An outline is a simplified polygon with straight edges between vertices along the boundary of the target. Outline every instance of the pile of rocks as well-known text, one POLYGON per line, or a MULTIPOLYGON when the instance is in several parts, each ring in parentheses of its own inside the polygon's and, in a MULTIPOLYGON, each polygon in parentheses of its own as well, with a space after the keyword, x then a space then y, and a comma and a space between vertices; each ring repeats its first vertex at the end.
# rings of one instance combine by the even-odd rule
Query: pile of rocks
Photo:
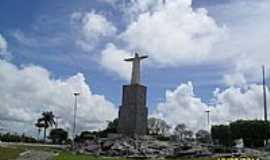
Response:
POLYGON ((194 144, 190 143, 177 143, 169 141, 161 141, 149 136, 144 136, 142 137, 133 138, 123 137, 119 137, 99 139, 94 140, 83 143, 77 144, 75 148, 79 152, 88 153, 98 155, 129 157, 145 157, 149 158, 160 157, 169 157, 192 156, 200 156, 212 154, 204 147, 199 147, 194 144))

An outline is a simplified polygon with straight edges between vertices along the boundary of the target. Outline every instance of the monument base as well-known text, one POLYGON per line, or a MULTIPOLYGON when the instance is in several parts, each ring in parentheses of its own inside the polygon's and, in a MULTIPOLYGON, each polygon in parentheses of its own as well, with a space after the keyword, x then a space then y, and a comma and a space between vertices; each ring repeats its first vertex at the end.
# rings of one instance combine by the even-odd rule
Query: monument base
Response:
POLYGON ((131 85, 127 85, 123 86, 123 95, 122 104, 120 107, 119 114, 119 118, 118 133, 128 136, 145 135, 147 134, 147 120, 148 110, 146 106, 146 87, 138 84, 133 84, 131 85))

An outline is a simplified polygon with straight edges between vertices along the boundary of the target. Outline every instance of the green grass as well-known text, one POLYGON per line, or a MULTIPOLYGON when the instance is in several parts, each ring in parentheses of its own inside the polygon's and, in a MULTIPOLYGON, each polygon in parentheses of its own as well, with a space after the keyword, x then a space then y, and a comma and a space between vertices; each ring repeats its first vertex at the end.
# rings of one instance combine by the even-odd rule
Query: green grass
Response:
MULTIPOLYGON (((21 153, 27 150, 41 150, 46 151, 57 152, 60 154, 53 159, 55 160, 134 160, 136 159, 120 158, 104 157, 100 157, 82 154, 74 154, 70 152, 62 151, 61 150, 49 147, 37 146, 29 146, 17 145, 13 145, 15 146, 4 147, 0 147, 0 160, 15 160, 19 155, 21 153)), ((215 159, 207 158, 179 158, 175 159, 167 159, 170 160, 213 160, 215 159)))
POLYGON ((20 153, 24 152, 25 150, 21 148, 22 149, 18 148, 14 148, 16 147, 12 148, 0 147, 0 160, 14 160, 18 157, 20 153))
POLYGON ((7 147, 0 147, 0 160, 15 160, 19 155, 21 153, 28 150, 38 150, 47 151, 56 152, 60 152, 60 150, 55 148, 43 146, 33 146, 17 145, 10 145, 7 147))
POLYGON ((70 152, 60 152, 60 153, 57 157, 56 156, 54 160, 128 160, 125 158, 112 158, 98 157, 89 155, 79 154, 74 154, 70 152))
MULTIPOLYGON (((58 155, 60 156, 55 157, 55 159, 53 160, 134 160, 136 159, 126 158, 118 158, 98 157, 89 155, 77 154, 76 155, 69 152, 62 152, 58 155)), ((213 158, 178 158, 176 159, 167 159, 170 160, 216 160, 213 158)))

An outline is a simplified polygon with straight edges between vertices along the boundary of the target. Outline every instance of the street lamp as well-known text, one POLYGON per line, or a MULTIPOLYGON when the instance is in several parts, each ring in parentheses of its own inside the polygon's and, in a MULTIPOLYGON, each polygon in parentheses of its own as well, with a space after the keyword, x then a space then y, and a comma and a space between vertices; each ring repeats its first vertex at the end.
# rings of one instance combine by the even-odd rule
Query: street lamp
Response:
POLYGON ((79 92, 75 92, 73 93, 75 98, 74 107, 74 119, 73 123, 74 121, 73 126, 73 141, 75 139, 76 129, 76 123, 77 109, 77 97, 81 94, 79 92))
POLYGON ((208 130, 210 130, 210 109, 209 108, 205 111, 207 115, 207 124, 208 128, 207 126, 208 130))

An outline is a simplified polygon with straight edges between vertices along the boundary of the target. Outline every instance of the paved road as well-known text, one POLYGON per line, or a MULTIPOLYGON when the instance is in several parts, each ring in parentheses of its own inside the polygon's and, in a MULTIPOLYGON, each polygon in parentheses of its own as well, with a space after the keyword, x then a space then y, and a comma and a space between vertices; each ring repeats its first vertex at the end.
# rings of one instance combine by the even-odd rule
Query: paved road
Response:
POLYGON ((52 152, 44 151, 33 150, 29 150, 25 152, 20 154, 20 156, 15 160, 53 160, 53 157, 56 155, 52 152))

